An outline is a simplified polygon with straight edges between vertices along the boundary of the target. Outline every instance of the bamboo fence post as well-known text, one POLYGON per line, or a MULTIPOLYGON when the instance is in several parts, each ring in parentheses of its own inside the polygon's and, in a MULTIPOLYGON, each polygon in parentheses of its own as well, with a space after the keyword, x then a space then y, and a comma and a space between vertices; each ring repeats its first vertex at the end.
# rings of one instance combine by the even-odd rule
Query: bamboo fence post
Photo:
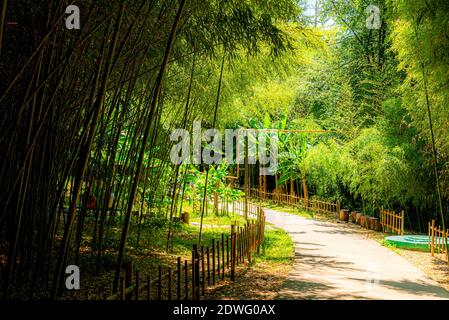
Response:
POLYGON ((391 213, 393 212, 389 212, 390 221, 389 225, 392 233, 396 232, 395 231, 395 218, 394 214, 391 213))
POLYGON ((246 242, 246 232, 248 224, 248 221, 242 228, 242 240, 241 249, 242 263, 244 263, 245 250, 246 250, 245 246, 246 242))
POLYGON ((240 227, 240 263, 244 263, 243 257, 244 255, 244 251, 243 253, 244 247, 244 239, 245 241, 244 234, 244 226, 242 227, 240 227))
POLYGON ((151 277, 149 273, 147 276, 147 300, 151 300, 151 277))
POLYGON ((230 275, 231 281, 234 281, 235 279, 235 240, 235 226, 233 225, 231 225, 231 270, 230 275))
POLYGON ((216 240, 212 239, 212 285, 215 285, 215 241, 216 240))
POLYGON ((387 211, 385 211, 385 229, 388 234, 390 232, 389 228, 390 224, 389 219, 390 221, 390 216, 389 216, 387 211))
POLYGON ((439 228, 435 228, 435 237, 436 251, 435 249, 436 253, 439 253, 439 228))
MULTIPOLYGON (((243 248, 244 248, 243 252, 243 256, 247 257, 248 259, 248 254, 249 250, 251 250, 250 244, 251 238, 251 221, 248 221, 247 225, 246 223, 245 234, 245 242, 243 242, 243 248)), ((249 260, 248 261, 249 263, 249 260)))
POLYGON ((192 288, 192 300, 195 300, 196 295, 195 292, 196 290, 195 285, 196 281, 195 276, 195 252, 193 249, 192 252, 191 264, 192 276, 191 280, 192 288))
POLYGON ((246 230, 247 224, 241 228, 242 237, 241 246, 241 262, 244 263, 245 263, 244 256, 245 258, 245 248, 246 234, 246 230))
POLYGON ((385 219, 384 214, 383 207, 382 207, 380 212, 381 222, 382 232, 385 232, 385 224, 384 217, 385 219))
POLYGON ((259 219, 256 223, 255 230, 256 234, 255 235, 255 249, 258 253, 258 245, 260 234, 260 221, 259 219))
POLYGON ((393 234, 396 230, 395 225, 395 217, 396 219, 394 212, 390 212, 391 222, 392 230, 393 234))
POLYGON ((158 270, 158 300, 161 300, 162 292, 162 267, 163 266, 159 265, 158 270))
POLYGON ((177 294, 176 296, 177 300, 180 300, 181 296, 181 257, 178 257, 177 260, 177 294))
POLYGON ((247 249, 248 263, 251 263, 251 258, 252 242, 251 244, 252 238, 252 222, 249 226, 249 228, 247 238, 247 249))
POLYGON ((172 298, 172 272, 171 267, 168 267, 168 286, 167 290, 168 288, 167 296, 168 300, 171 300, 172 298))
POLYGON ((195 276, 195 281, 194 285, 195 289, 195 300, 199 300, 200 296, 200 263, 199 256, 198 247, 195 243, 194 248, 194 254, 195 266, 194 270, 195 276))
MULTIPOLYGON (((444 248, 444 252, 446 255, 446 261, 449 261, 449 251, 448 253, 447 248, 443 243, 444 247, 442 248, 444 248)), ((447 237, 448 239, 449 233, 447 229, 446 231, 445 238, 444 242, 445 240, 447 243, 447 237)))
POLYGON ((389 213, 389 212, 386 211, 385 213, 386 217, 386 222, 387 232, 390 233, 391 229, 390 231, 391 227, 391 217, 389 213))
POLYGON ((222 248, 221 246, 222 258, 222 280, 224 280, 225 268, 225 254, 224 247, 225 249, 224 244, 224 233, 222 233, 221 242, 221 244, 222 248))
POLYGON ((254 229, 253 233, 254 231, 253 242, 253 251, 257 251, 257 245, 259 230, 259 224, 258 220, 256 221, 255 221, 254 225, 254 229))
POLYGON ((252 220, 250 225, 249 240, 249 249, 251 252, 254 248, 254 228, 255 224, 254 220, 252 220))
POLYGON ((392 218, 393 216, 393 229, 394 227, 393 231, 395 231, 399 236, 401 233, 399 222, 400 222, 399 219, 399 213, 396 214, 393 210, 392 214, 393 212, 392 218))
POLYGON ((389 215, 391 221, 389 225, 392 231, 391 231, 392 233, 396 232, 395 223, 395 217, 394 212, 390 212, 389 215))
POLYGON ((448 233, 447 229, 446 232, 446 234, 443 233, 443 251, 446 255, 447 257, 447 253, 446 246, 444 245, 444 241, 447 241, 444 239, 447 239, 448 233))
POLYGON ((120 279, 120 300, 123 301, 124 301, 126 297, 125 296, 125 280, 124 276, 121 276, 120 279))
POLYGON ((394 212, 395 211, 391 212, 390 211, 391 222, 392 220, 391 224, 392 232, 397 232, 396 223, 396 216, 394 212))
POLYGON ((435 238, 434 240, 435 228, 435 221, 436 220, 432 219, 431 237, 432 238, 431 243, 431 256, 434 257, 434 242, 435 238))
POLYGON ((184 280, 185 296, 185 300, 188 300, 188 262, 186 259, 184 262, 184 280))
POLYGON ((251 233, 252 221, 249 221, 246 230, 245 248, 245 256, 247 257, 248 261, 249 262, 250 262, 248 256, 249 253, 251 249, 251 233))
POLYGON ((138 300, 139 300, 139 296, 140 282, 140 272, 137 270, 135 274, 135 299, 138 300))
POLYGON ((240 227, 240 262, 243 263, 244 263, 244 251, 243 253, 244 245, 244 227, 240 227))
POLYGON ((210 256, 209 247, 206 248, 207 262, 206 260, 207 264, 207 283, 209 286, 210 282, 210 256))
POLYGON ((205 291, 205 270, 204 253, 204 246, 201 246, 201 260, 202 278, 202 282, 201 280, 202 286, 202 294, 204 297, 205 291))
POLYGON ((220 263, 220 241, 217 241, 216 248, 217 246, 217 276, 219 280, 220 278, 220 270, 221 272, 220 263))
POLYGON ((251 254, 255 247, 254 245, 255 235, 255 228, 256 226, 254 221, 251 222, 250 236, 249 245, 251 254))
POLYGON ((257 221, 255 221, 253 227, 253 251, 256 251, 257 249, 257 239, 259 232, 259 222, 257 221))
POLYGON ((241 227, 237 226, 236 231, 236 266, 238 266, 240 261, 240 228, 241 227))
POLYGON ((444 253, 444 231, 442 227, 440 229, 440 253, 444 253))
POLYGON ((401 233, 399 229, 399 225, 398 224, 399 220, 398 217, 394 211, 393 211, 391 216, 393 219, 393 232, 395 232, 400 235, 401 233))
MULTIPOLYGON (((133 277, 133 265, 132 261, 131 261, 127 263, 126 267, 126 271, 125 276, 126 276, 125 283, 125 288, 127 288, 131 286, 133 277)), ((126 294, 126 300, 131 300, 132 298, 132 293, 128 294, 126 294)))
POLYGON ((390 214, 392 213, 388 211, 387 210, 388 223, 387 225, 389 229, 390 234, 392 232, 394 232, 394 216, 390 214))
POLYGON ((228 270, 229 268, 229 236, 226 236, 226 266, 228 270))

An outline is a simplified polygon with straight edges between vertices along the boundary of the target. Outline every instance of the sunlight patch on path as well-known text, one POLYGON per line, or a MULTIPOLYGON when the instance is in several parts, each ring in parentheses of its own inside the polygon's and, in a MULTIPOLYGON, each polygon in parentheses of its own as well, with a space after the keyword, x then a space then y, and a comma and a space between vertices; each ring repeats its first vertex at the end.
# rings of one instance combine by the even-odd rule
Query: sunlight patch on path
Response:
POLYGON ((402 300, 427 299, 449 299, 449 293, 428 277, 420 270, 411 263, 394 252, 376 242, 352 231, 341 224, 319 221, 273 210, 265 209, 267 221, 285 230, 293 239, 295 246, 295 255, 293 268, 276 299, 398 299, 402 300))

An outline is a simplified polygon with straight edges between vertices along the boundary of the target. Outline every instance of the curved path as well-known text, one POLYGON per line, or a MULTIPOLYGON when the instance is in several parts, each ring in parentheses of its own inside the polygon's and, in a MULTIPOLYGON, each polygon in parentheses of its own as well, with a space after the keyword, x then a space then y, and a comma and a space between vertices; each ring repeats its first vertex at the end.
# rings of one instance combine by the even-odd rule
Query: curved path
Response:
POLYGON ((292 237, 295 247, 295 255, 293 269, 278 295, 277 299, 408 299, 449 299, 449 293, 428 277, 419 269, 396 253, 378 243, 348 229, 344 224, 324 222, 272 210, 265 209, 267 221, 285 230, 292 237))

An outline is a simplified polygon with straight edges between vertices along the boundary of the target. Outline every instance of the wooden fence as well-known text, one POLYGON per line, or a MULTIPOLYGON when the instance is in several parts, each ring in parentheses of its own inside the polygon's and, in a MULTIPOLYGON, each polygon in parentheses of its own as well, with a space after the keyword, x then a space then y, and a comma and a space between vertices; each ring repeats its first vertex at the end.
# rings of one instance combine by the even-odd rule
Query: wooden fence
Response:
POLYGON ((340 204, 338 201, 335 203, 328 202, 314 199, 309 199, 309 205, 305 208, 308 210, 324 213, 329 213, 333 214, 337 216, 339 214, 340 210, 340 204))
POLYGON ((432 220, 432 221, 428 223, 428 246, 433 257, 436 253, 441 254, 445 254, 446 256, 446 261, 447 259, 447 255, 446 244, 448 240, 449 236, 449 231, 444 232, 441 226, 436 227, 435 224, 435 220, 432 220))
POLYGON ((199 300, 205 293, 206 288, 228 277, 233 281, 235 277, 236 267, 251 261, 253 254, 258 251, 264 239, 265 217, 263 209, 259 207, 254 208, 258 220, 248 221, 243 227, 232 225, 230 235, 222 234, 220 239, 212 239, 209 245, 200 247, 193 245, 191 259, 187 260, 178 257, 176 266, 168 267, 159 265, 156 275, 149 274, 142 276, 139 271, 133 272, 132 262, 127 265, 125 274, 120 277, 120 287, 118 292, 108 297, 107 300, 186 300, 199 300))
POLYGON ((246 204, 244 200, 240 200, 242 201, 233 201, 232 204, 232 210, 233 212, 244 216, 245 214, 245 207, 247 204, 247 217, 250 218, 257 219, 260 213, 261 207, 258 205, 252 202, 248 201, 246 204))
POLYGON ((306 210, 322 213, 334 214, 336 217, 339 213, 340 209, 340 204, 338 201, 334 203, 320 200, 316 199, 308 199, 289 194, 272 192, 264 192, 257 189, 251 189, 251 196, 262 200, 270 200, 275 202, 281 204, 297 207, 306 210))
POLYGON ((380 223, 382 227, 382 231, 385 232, 397 233, 399 235, 403 235, 404 233, 404 211, 402 211, 398 214, 393 211, 385 210, 383 207, 380 212, 380 223))

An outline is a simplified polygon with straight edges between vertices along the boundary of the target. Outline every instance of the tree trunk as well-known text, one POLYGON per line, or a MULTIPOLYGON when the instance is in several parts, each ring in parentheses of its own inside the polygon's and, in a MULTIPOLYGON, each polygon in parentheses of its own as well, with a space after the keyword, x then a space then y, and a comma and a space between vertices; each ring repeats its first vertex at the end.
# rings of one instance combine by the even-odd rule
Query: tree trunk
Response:
POLYGON ((307 180, 305 175, 304 174, 302 178, 302 182, 304 197, 305 203, 308 208, 309 206, 309 198, 308 191, 307 180))

